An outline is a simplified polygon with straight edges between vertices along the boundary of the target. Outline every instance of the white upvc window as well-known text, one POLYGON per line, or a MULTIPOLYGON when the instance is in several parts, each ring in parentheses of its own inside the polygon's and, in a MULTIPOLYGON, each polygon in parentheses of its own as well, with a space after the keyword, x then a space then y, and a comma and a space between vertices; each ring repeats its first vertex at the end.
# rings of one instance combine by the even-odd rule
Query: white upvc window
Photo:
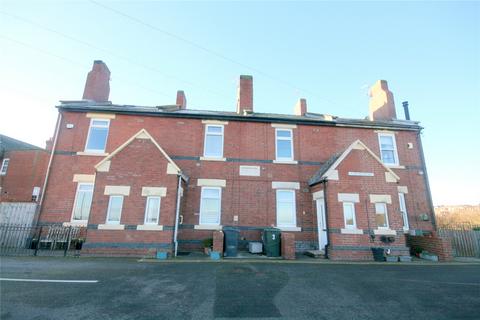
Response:
POLYGON ((293 131, 290 129, 285 129, 277 128, 275 132, 276 134, 276 161, 294 161, 293 144, 293 131))
POLYGON ((110 120, 108 119, 91 119, 90 124, 87 140, 85 148, 85 152, 94 153, 104 153, 105 151, 108 136, 110 120))
POLYGON ((343 202, 343 208, 344 218, 345 228, 348 229, 355 229, 357 228, 356 223, 355 210, 354 203, 352 202, 343 202))
POLYGON ((378 229, 387 229, 389 228, 389 224, 387 211, 387 207, 386 203, 380 202, 376 203, 375 204, 376 221, 378 229))
POLYGON ((124 196, 120 195, 111 195, 109 198, 109 202, 107 212, 107 218, 106 223, 109 224, 120 224, 122 208, 123 206, 123 200, 124 196))
POLYGON ((3 158, 2 165, 0 171, 0 175, 6 175, 8 168, 10 160, 9 158, 5 158, 4 160, 3 158))
POLYGON ((159 221, 160 208, 161 202, 161 198, 158 196, 148 196, 146 202, 145 217, 144 224, 153 224, 157 225, 159 221))
POLYGON ((219 225, 221 220, 221 187, 202 187, 201 192, 200 214, 200 218, 199 225, 219 225))
POLYGON ((400 211, 402 215, 404 226, 404 230, 409 230, 408 211, 407 213, 405 198, 405 194, 403 193, 398 193, 399 197, 400 211))
POLYGON ((224 125, 206 125, 205 128, 204 152, 204 158, 223 158, 224 133, 224 125))
POLYGON ((296 227, 296 215, 295 190, 286 190, 276 189, 276 207, 277 227, 296 227))
POLYGON ((72 216, 72 222, 87 222, 89 216, 93 195, 93 191, 94 187, 93 183, 78 183, 74 204, 72 216))
POLYGON ((395 136, 393 133, 379 133, 378 135, 380 150, 381 159, 384 164, 389 165, 395 166, 399 165, 399 162, 397 150, 395 136))

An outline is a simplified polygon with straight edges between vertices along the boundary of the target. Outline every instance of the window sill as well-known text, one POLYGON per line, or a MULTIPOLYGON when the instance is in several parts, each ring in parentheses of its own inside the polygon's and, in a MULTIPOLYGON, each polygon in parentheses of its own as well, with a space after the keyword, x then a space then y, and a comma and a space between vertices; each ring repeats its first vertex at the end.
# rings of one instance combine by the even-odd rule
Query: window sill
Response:
POLYGON ((222 230, 222 225, 202 224, 200 225, 195 225, 194 228, 196 230, 222 230))
POLYGON ((147 224, 143 224, 145 225, 137 225, 137 230, 154 231, 163 231, 163 225, 147 224))
POLYGON ((342 234, 363 234, 363 230, 361 229, 354 229, 342 228, 341 231, 342 234))
POLYGON ((207 157, 200 157, 200 160, 205 161, 226 161, 226 158, 221 157, 223 158, 207 157))
POLYGON ((99 224, 98 227, 99 230, 124 230, 125 226, 120 224, 99 224))
POLYGON ((399 165, 395 164, 397 165, 393 165, 385 164, 388 168, 393 169, 405 169, 405 166, 399 165))
POLYGON ((280 164, 298 164, 298 161, 290 160, 273 160, 273 163, 280 164))
POLYGON ((280 231, 293 232, 301 232, 301 227, 290 227, 276 226, 276 228, 282 230, 280 231))
POLYGON ((64 221, 63 226, 66 227, 72 226, 79 227, 86 227, 88 223, 88 220, 75 220, 77 221, 65 222, 64 221))
POLYGON ((85 156, 102 156, 102 157, 110 155, 108 154, 110 153, 98 152, 84 151, 86 152, 79 152, 75 153, 78 155, 85 156))
POLYGON ((387 229, 376 229, 374 230, 373 230, 375 235, 397 235, 397 232, 395 230, 387 229))
POLYGON ((406 234, 410 233, 409 232, 409 228, 403 227, 403 232, 406 234))

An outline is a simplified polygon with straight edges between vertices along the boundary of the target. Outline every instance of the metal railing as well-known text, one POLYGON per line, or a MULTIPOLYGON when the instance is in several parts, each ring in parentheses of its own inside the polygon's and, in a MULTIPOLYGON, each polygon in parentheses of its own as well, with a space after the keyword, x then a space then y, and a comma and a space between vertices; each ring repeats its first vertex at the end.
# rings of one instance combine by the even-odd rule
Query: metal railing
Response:
POLYGON ((48 226, 34 226, 14 224, 0 224, 0 256, 14 256, 31 255, 35 256, 39 255, 44 256, 63 256, 79 254, 83 240, 82 236, 83 232, 82 228, 70 226, 66 227, 60 225, 48 226))

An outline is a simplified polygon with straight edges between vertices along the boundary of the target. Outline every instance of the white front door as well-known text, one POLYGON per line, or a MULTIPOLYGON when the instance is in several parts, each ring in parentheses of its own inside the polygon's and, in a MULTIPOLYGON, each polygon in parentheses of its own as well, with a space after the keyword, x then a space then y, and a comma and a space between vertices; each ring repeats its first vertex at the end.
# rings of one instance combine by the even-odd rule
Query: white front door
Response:
POLYGON ((328 244, 327 235, 326 225, 325 212, 325 207, 324 200, 325 199, 321 198, 316 200, 317 215, 317 219, 319 243, 319 250, 324 250, 326 245, 328 244))

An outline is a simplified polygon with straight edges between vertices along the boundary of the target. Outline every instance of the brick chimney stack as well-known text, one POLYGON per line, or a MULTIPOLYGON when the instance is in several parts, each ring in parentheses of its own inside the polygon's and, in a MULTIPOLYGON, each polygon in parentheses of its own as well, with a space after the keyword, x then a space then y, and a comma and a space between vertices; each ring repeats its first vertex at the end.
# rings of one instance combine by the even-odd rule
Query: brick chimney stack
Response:
POLYGON ((378 80, 371 88, 369 94, 370 98, 369 107, 369 119, 373 121, 374 120, 389 120, 396 119, 396 114, 393 93, 389 91, 387 81, 385 80, 378 80))
POLYGON ((104 102, 108 101, 109 97, 110 88, 109 84, 110 76, 110 72, 107 66, 103 61, 99 60, 95 60, 93 64, 92 70, 88 73, 84 91, 83 95, 83 99, 88 100, 92 100, 98 102, 104 102))
POLYGON ((304 116, 307 112, 307 104, 306 99, 302 98, 297 101, 297 102, 294 109, 294 114, 300 116, 304 116))
POLYGON ((240 114, 250 113, 253 112, 253 77, 249 75, 241 75, 238 89, 237 108, 237 113, 240 114))
POLYGON ((180 90, 177 91, 176 101, 176 105, 181 109, 186 109, 187 105, 187 100, 184 91, 180 90))

